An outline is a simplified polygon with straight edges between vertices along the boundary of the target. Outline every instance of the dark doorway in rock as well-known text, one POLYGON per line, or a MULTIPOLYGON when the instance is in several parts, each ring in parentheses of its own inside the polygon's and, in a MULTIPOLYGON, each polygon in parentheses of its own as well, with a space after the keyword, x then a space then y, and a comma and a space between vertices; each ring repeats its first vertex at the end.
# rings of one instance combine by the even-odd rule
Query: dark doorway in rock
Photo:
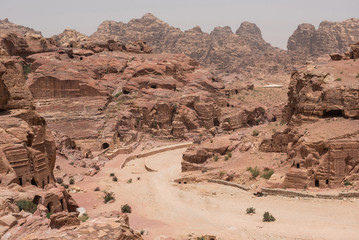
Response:
POLYGON ((22 186, 23 186, 23 183, 22 178, 19 178, 19 185, 22 186))
POLYGON ((329 182, 329 179, 326 179, 326 183, 328 186, 329 182))
POLYGON ((149 86, 153 89, 157 89, 157 87, 158 86, 154 85, 149 86))
POLYGON ((33 203, 37 205, 41 203, 42 201, 42 197, 37 195, 36 195, 33 200, 33 203))
POLYGON ((47 182, 50 183, 50 178, 51 177, 47 176, 47 182))
POLYGON ((300 164, 298 162, 296 165, 297 168, 300 168, 300 164))
POLYGON ((102 149, 106 149, 109 148, 110 145, 109 144, 105 142, 105 143, 102 144, 102 149))
POLYGON ((315 187, 319 187, 319 180, 316 179, 315 182, 315 187))
POLYGON ((52 210, 53 204, 54 203, 50 202, 47 204, 47 208, 49 212, 53 212, 50 210, 52 210))
POLYGON ((214 126, 219 126, 220 124, 220 123, 218 119, 219 118, 214 118, 214 126))
POLYGON ((34 178, 32 178, 31 183, 32 185, 37 186, 37 184, 34 178))
POLYGON ((122 91, 124 95, 125 93, 126 95, 130 93, 129 91, 125 90, 122 91))
POLYGON ((83 57, 80 57, 80 60, 83 60, 83 57))
POLYGON ((43 180, 42 183, 42 187, 44 190, 45 186, 45 180, 43 180))
POLYGON ((324 111, 323 117, 327 118, 336 117, 344 117, 343 110, 331 110, 329 111, 324 111))
POLYGON ((73 48, 73 44, 70 44, 70 48, 73 48))
POLYGON ((64 205, 63 198, 61 199, 60 200, 62 210, 64 210, 64 205))

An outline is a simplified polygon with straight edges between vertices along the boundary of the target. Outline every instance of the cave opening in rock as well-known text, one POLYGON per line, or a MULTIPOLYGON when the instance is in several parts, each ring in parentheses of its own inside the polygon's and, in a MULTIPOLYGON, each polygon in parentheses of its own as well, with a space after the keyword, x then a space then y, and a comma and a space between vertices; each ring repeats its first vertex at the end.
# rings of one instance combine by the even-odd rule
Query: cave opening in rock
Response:
POLYGON ((52 210, 53 203, 51 202, 50 201, 47 205, 47 208, 49 212, 52 212, 51 210, 52 210))
POLYGON ((328 186, 329 182, 329 179, 326 179, 326 183, 328 186))
POLYGON ((23 186, 23 183, 22 178, 18 178, 19 180, 19 185, 22 186, 23 186))
POLYGON ((47 176, 47 183, 50 183, 50 178, 51 177, 47 176))
POLYGON ((83 60, 83 57, 80 57, 80 60, 83 60))
POLYGON ((33 198, 33 203, 37 205, 41 203, 42 201, 42 197, 38 195, 35 195, 34 200, 33 198))
POLYGON ((331 110, 327 111, 325 110, 323 114, 324 119, 325 118, 338 117, 344 117, 344 113, 343 110, 331 110))
POLYGON ((73 48, 73 44, 70 44, 70 48, 73 48))
POLYGON ((125 93, 126 95, 130 93, 129 91, 125 90, 122 91, 124 95, 125 93))
POLYGON ((110 145, 106 142, 102 144, 102 149, 106 149, 109 148, 110 145))
POLYGON ((158 86, 154 85, 149 86, 153 89, 157 89, 157 87, 158 86))
POLYGON ((220 124, 220 123, 218 119, 219 118, 214 118, 214 126, 219 126, 220 124))
POLYGON ((32 185, 37 186, 37 184, 34 178, 32 178, 31 183, 32 185))
POLYGON ((300 168, 300 164, 298 162, 296 165, 297 168, 300 168))
POLYGON ((64 205, 63 198, 61 198, 60 201, 62 210, 64 210, 64 205))
POLYGON ((319 180, 317 178, 315 181, 315 187, 319 187, 319 180))

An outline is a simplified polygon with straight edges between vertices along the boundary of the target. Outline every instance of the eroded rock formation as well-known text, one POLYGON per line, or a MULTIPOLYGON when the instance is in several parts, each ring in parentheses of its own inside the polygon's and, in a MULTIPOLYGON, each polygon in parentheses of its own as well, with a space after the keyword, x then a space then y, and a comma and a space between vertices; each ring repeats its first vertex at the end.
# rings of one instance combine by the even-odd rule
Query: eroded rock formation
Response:
POLYGON ((155 53, 184 53, 198 61, 203 65, 221 71, 241 73, 248 73, 248 67, 253 68, 252 71, 260 70, 265 64, 267 72, 275 72, 285 69, 288 64, 287 59, 286 52, 272 46, 263 40, 260 29, 254 24, 244 21, 235 33, 228 27, 216 27, 210 34, 202 32, 199 26, 183 32, 179 29, 169 25, 151 14, 145 14, 141 19, 134 19, 126 23, 111 21, 105 21, 99 26, 97 31, 89 38, 95 40, 103 40, 112 39, 125 42, 135 41, 140 39, 145 41, 154 48, 155 53))
POLYGON ((290 167, 284 178, 278 181, 269 181, 273 187, 297 188, 317 187, 324 188, 336 188, 352 182, 359 180, 359 117, 358 113, 359 99, 359 90, 355 76, 359 65, 351 59, 344 61, 335 61, 315 67, 311 66, 293 73, 288 94, 288 104, 284 111, 283 119, 287 121, 289 126, 285 131, 275 133, 271 139, 265 139, 262 143, 260 149, 265 152, 286 152, 290 167), (342 67, 349 64, 349 67, 342 67), (347 71, 344 75, 343 70, 347 71))
POLYGON ((331 22, 325 21, 321 22, 317 30, 312 24, 305 23, 298 26, 288 41, 288 52, 291 57, 297 61, 305 61, 311 57, 317 57, 335 52, 342 53, 349 51, 349 46, 359 40, 359 19, 354 18, 341 22, 331 22))

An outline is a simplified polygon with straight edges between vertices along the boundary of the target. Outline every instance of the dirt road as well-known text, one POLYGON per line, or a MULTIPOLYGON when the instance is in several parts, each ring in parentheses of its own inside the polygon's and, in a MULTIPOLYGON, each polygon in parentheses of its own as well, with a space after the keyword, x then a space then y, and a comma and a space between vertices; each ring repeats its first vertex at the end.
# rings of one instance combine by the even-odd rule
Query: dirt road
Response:
POLYGON ((178 149, 143 158, 136 159, 128 163, 122 170, 118 167, 123 163, 119 158, 115 158, 105 166, 97 176, 85 179, 79 186, 88 190, 88 193, 73 195, 80 205, 86 207, 90 215, 112 210, 119 210, 121 205, 128 203, 132 208, 130 219, 131 227, 138 230, 144 229, 147 234, 144 239, 165 239, 169 237, 176 239, 184 239, 189 234, 194 233, 198 235, 205 234, 210 234, 218 236, 222 239, 234 240, 243 239, 359 239, 359 200, 298 199, 279 197, 264 197, 258 198, 249 193, 236 188, 210 183, 203 183, 180 185, 172 181, 181 175, 181 160, 184 149, 178 149), (113 204, 102 204, 102 192, 92 192, 95 186, 100 186, 101 190, 107 189, 115 192, 116 200, 113 204), (271 223, 262 223, 262 216, 265 211, 269 211, 277 220, 271 223), (257 213, 251 216, 246 214, 246 208, 254 207, 257 213), (118 178, 118 182, 113 182, 110 173, 115 173, 118 178), (154 172, 146 171, 145 164, 158 171, 154 172), (127 183, 130 178, 133 183, 127 183), (93 205, 96 205, 96 209, 92 209, 93 205))

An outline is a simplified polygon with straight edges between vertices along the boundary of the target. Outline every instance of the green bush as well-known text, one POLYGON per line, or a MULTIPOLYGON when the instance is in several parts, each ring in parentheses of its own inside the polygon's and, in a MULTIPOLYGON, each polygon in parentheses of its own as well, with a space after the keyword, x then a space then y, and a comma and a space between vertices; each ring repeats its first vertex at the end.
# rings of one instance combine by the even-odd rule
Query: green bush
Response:
POLYGON ((217 162, 219 158, 217 155, 215 156, 214 157, 214 161, 217 162))
POLYGON ((47 214, 46 212, 46 216, 49 220, 50 218, 53 213, 52 212, 48 212, 47 214))
POLYGON ((110 192, 104 191, 105 195, 104 198, 104 202, 107 203, 112 200, 115 200, 115 197, 113 192, 110 192))
POLYGON ((110 173, 111 178, 112 177, 116 175, 114 173, 110 173))
POLYGON ((111 179, 115 182, 119 181, 117 180, 119 179, 115 176, 111 179))
POLYGON ((273 214, 268 213, 270 212, 265 212, 263 216, 263 222, 272 222, 276 220, 272 215, 273 214))
POLYGON ((132 211, 131 207, 127 204, 123 205, 121 207, 121 212, 124 213, 131 213, 132 211))
POLYGON ((24 75, 26 80, 28 78, 28 74, 31 73, 31 64, 24 64, 23 67, 24 75))
POLYGON ((144 235, 145 231, 142 229, 140 232, 141 235, 144 235))
POLYGON ((21 212, 21 210, 23 210, 27 212, 29 212, 33 214, 37 209, 37 205, 32 202, 32 201, 25 200, 21 200, 16 203, 16 204, 21 212))
POLYGON ((93 190, 96 191, 100 191, 100 189, 101 188, 97 187, 93 190))
POLYGON ((224 160, 227 161, 229 159, 228 155, 227 157, 226 155, 224 160))
POLYGON ((247 168, 247 171, 250 171, 252 175, 253 179, 254 179, 258 176, 260 175, 260 171, 258 167, 256 165, 254 168, 250 167, 247 168))
POLYGON ((132 178, 128 180, 127 183, 132 183, 132 178))
POLYGON ((232 157, 232 153, 230 152, 228 152, 227 155, 230 159, 232 157))
POLYGON ((356 78, 359 78, 359 72, 356 76, 356 78))
POLYGON ((273 169, 267 169, 269 170, 265 170, 261 175, 262 178, 267 179, 271 179, 269 178, 273 175, 274 171, 273 169))
POLYGON ((77 218, 82 222, 83 222, 87 221, 89 217, 88 214, 85 213, 79 217, 77 218))
POLYGON ((247 208, 246 211, 247 214, 254 214, 255 212, 255 208, 251 207, 249 208, 247 208))
POLYGON ((345 180, 344 182, 344 186, 349 186, 353 185, 352 182, 348 181, 350 180, 345 180))
POLYGON ((75 184, 75 181, 72 177, 69 181, 70 186, 71 185, 75 184))
POLYGON ((122 95, 122 92, 117 92, 119 93, 116 93, 114 97, 118 98, 118 97, 122 95))
POLYGON ((340 78, 336 78, 335 81, 342 81, 342 79, 340 78))
POLYGON ((257 130, 253 130, 252 136, 253 135, 254 136, 258 136, 259 135, 259 131, 257 130))

